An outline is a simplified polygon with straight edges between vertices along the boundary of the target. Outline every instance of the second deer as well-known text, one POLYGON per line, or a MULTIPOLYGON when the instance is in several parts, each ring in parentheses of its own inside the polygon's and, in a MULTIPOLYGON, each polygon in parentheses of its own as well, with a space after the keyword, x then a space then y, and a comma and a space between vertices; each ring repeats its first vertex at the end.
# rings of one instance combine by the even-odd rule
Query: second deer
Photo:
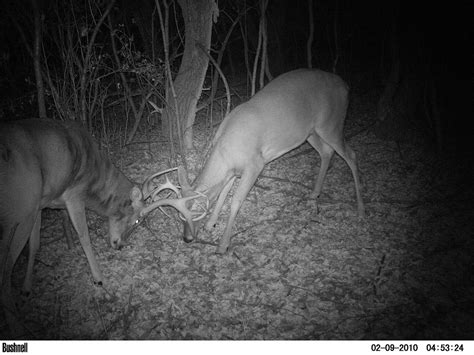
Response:
MULTIPOLYGON (((272 81, 247 102, 238 106, 224 119, 215 135, 209 157, 193 184, 189 184, 183 168, 177 169, 182 198, 194 197, 195 201, 186 203, 190 209, 193 203, 199 203, 202 198, 212 205, 215 201, 214 209, 206 224, 206 229, 211 229, 216 223, 220 211, 236 177, 241 177, 232 199, 227 224, 217 251, 224 254, 230 244, 231 235, 236 216, 243 202, 266 164, 299 146, 306 141, 318 152, 321 158, 321 165, 313 192, 314 197, 319 197, 332 155, 336 152, 343 158, 351 169, 354 180, 359 216, 364 216, 365 212, 362 197, 356 155, 346 142, 343 135, 344 122, 348 105, 348 86, 339 76, 319 70, 300 69, 283 74, 272 81)), ((184 241, 189 242, 195 238, 198 232, 198 227, 188 209, 180 207, 179 211, 187 217, 184 223, 184 241)), ((159 201, 155 203, 163 206, 163 201, 159 201)), ((147 211, 153 208, 152 204, 147 211)))

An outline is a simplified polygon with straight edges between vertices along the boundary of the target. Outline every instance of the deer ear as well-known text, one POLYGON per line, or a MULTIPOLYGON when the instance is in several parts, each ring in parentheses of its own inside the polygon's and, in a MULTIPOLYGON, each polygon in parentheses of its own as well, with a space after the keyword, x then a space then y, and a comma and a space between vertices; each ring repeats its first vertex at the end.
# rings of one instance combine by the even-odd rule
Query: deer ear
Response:
POLYGON ((130 193, 130 198, 132 202, 135 202, 141 200, 143 197, 141 190, 136 186, 133 186, 133 187, 130 193))
POLYGON ((183 196, 188 196, 190 191, 192 191, 192 190, 187 178, 187 174, 183 166, 179 166, 178 169, 178 180, 181 187, 183 196))

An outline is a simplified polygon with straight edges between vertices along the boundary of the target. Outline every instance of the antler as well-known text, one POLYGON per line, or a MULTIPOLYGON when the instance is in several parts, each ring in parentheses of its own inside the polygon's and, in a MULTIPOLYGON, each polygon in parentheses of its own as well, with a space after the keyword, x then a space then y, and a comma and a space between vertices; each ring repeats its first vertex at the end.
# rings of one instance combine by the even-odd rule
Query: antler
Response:
MULTIPOLYGON (((196 196, 192 196, 197 198, 200 197, 204 197, 206 200, 206 207, 199 205, 199 207, 203 209, 204 212, 200 215, 192 219, 194 221, 198 221, 205 217, 209 208, 209 200, 208 196, 203 193, 198 191, 193 191, 198 195, 196 196)), ((192 214, 198 214, 198 212, 193 212, 191 211, 192 214)), ((181 216, 179 217, 182 219, 183 219, 181 216)))
MULTIPOLYGON (((167 169, 151 175, 144 181, 142 185, 142 189, 143 199, 145 200, 149 197, 150 197, 152 193, 154 193, 157 189, 150 190, 149 186, 151 181, 155 178, 166 173, 177 170, 177 166, 173 168, 167 169)), ((176 187, 176 186, 173 185, 174 188, 167 188, 177 192, 178 197, 179 196, 180 196, 176 187)), ((165 185, 169 182, 172 186, 167 177, 167 183, 163 184, 165 185)), ((159 192, 156 192, 155 194, 155 195, 159 192)), ((163 189, 159 190, 162 191, 163 189)))
POLYGON ((196 195, 183 198, 173 199, 164 199, 156 201, 142 209, 139 216, 143 217, 155 209, 166 205, 171 206, 178 210, 187 222, 191 229, 191 231, 194 235, 194 225, 193 221, 203 219, 207 212, 207 208, 203 213, 197 217, 193 218, 193 212, 186 207, 186 202, 196 198, 201 197, 201 194, 196 194, 196 195))
MULTIPOLYGON (((178 198, 181 198, 182 196, 179 190, 179 187, 170 182, 167 176, 166 177, 166 181, 165 183, 160 185, 154 189, 150 191, 149 192, 149 193, 151 197, 151 201, 155 201, 155 200, 159 193, 165 190, 171 190, 175 193, 178 198)), ((160 209, 162 213, 166 215, 168 218, 172 218, 171 217, 161 206, 157 207, 160 209)), ((166 198, 169 198, 170 194, 167 195, 166 198)))
MULTIPOLYGON (((145 200, 151 197, 151 201, 155 201, 156 196, 161 192, 165 190, 171 190, 175 193, 178 198, 182 197, 180 192, 179 187, 170 182, 166 175, 166 182, 160 185, 153 189, 150 189, 150 184, 153 179, 157 177, 178 169, 176 167, 161 171, 151 175, 143 182, 142 189, 143 199, 145 200)), ((166 212, 161 206, 157 206, 161 211, 165 215, 170 218, 170 217, 166 212)))
POLYGON ((170 182, 167 176, 166 178, 166 182, 153 189, 150 189, 150 183, 155 178, 166 173, 179 169, 175 167, 150 175, 143 183, 142 191, 144 200, 150 197, 153 202, 144 208, 139 214, 143 217, 158 207, 166 216, 170 216, 160 207, 165 206, 171 206, 178 210, 181 219, 187 221, 189 225, 194 227, 192 222, 200 220, 205 217, 209 208, 209 198, 203 193, 196 191, 196 195, 183 198, 180 190, 181 188, 170 182), (186 207, 186 201, 198 198, 203 196, 206 200, 206 206, 199 205, 203 212, 194 212, 186 207), (165 190, 171 190, 176 194, 178 198, 174 199, 167 198, 154 201, 158 194, 165 190))
POLYGON ((151 191, 150 192, 151 200, 154 201, 156 196, 161 192, 165 190, 172 190, 179 198, 182 197, 178 186, 175 185, 169 181, 168 177, 166 177, 166 181, 165 183, 160 185, 151 191))

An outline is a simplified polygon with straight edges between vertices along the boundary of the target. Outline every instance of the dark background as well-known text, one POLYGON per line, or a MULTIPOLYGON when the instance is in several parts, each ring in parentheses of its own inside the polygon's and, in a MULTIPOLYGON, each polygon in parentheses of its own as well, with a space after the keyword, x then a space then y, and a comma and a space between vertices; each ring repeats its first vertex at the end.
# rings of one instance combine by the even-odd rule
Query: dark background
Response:
MULTIPOLYGON (((443 2, 379 1, 333 1, 321 0, 313 3, 314 20, 313 67, 331 71, 336 53, 334 33, 337 31, 338 63, 335 69, 353 88, 362 82, 365 89, 374 89, 381 96, 396 55, 401 67, 401 79, 424 84, 428 82, 435 87, 445 139, 463 146, 461 150, 469 148, 467 130, 470 119, 466 119, 472 112, 472 62, 471 9, 468 1, 443 2)), ((35 115, 34 78, 32 60, 25 47, 33 44, 33 11, 31 1, 2 1, 0 20, 1 65, 0 70, 1 119, 35 115)), ((267 9, 269 66, 273 76, 295 68, 306 67, 306 42, 308 35, 308 1, 270 1, 267 9)), ((118 1, 111 13, 114 25, 127 36, 133 37, 133 50, 158 65, 163 59, 163 50, 159 46, 161 39, 156 11, 154 12, 155 54, 151 53, 150 42, 139 29, 138 23, 151 29, 151 17, 154 7, 154 1, 118 1)), ((249 9, 241 20, 247 28, 250 55, 255 51, 259 21, 258 1, 220 1, 218 4, 221 14, 213 28, 212 48, 218 49, 233 19, 243 9, 249 9)), ((64 66, 58 49, 50 38, 65 7, 77 10, 76 16, 64 21, 85 21, 86 8, 82 2, 37 1, 42 16, 43 46, 51 70, 62 70, 64 66)), ((241 32, 234 30, 224 56, 222 66, 226 75, 240 76, 245 72, 241 32)), ((170 53, 178 54, 183 48, 176 31, 184 32, 179 5, 173 8, 170 23, 170 53)), ((96 41, 104 53, 110 53, 108 30, 105 24, 96 41)), ((177 72, 180 58, 177 54, 172 60, 172 67, 177 72)), ((56 116, 51 105, 48 116, 56 116)), ((416 95, 423 96, 422 92, 417 91, 416 95)), ((422 123, 422 129, 430 130, 422 123)), ((97 2, 104 7, 107 3, 97 2)))

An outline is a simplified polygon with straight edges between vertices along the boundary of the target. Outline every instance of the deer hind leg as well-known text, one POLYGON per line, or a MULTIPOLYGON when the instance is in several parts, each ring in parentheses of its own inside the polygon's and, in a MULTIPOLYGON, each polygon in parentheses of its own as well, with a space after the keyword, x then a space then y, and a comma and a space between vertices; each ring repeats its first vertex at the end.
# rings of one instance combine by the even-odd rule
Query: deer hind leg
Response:
POLYGON ((234 225, 236 216, 240 209, 243 202, 246 198, 250 190, 254 184, 263 169, 264 164, 253 163, 253 165, 247 167, 242 175, 238 186, 236 189, 231 201, 230 211, 227 223, 224 234, 221 239, 219 245, 217 252, 221 254, 225 253, 230 244, 231 234, 233 226, 234 225))
POLYGON ((220 212, 222 208, 226 198, 235 180, 234 176, 224 187, 220 193, 212 213, 210 217, 206 223, 205 227, 208 231, 215 227, 218 218, 219 212, 220 212))
POLYGON ((325 179, 329 166, 332 157, 334 153, 334 149, 329 145, 322 140, 315 132, 307 138, 308 143, 320 154, 321 162, 319 172, 317 177, 312 195, 317 198, 319 197, 321 192, 323 183, 325 179))
POLYGON ((31 233, 28 243, 29 245, 29 251, 27 269, 25 279, 23 285, 23 292, 27 295, 31 294, 32 287, 33 271, 36 254, 39 249, 40 243, 40 238, 41 216, 41 211, 39 211, 36 217, 31 233))
POLYGON ((342 137, 337 136, 333 137, 328 135, 321 137, 343 158, 350 168, 352 173, 355 184, 356 195, 357 199, 358 207, 358 213, 360 217, 364 217, 365 213, 365 209, 362 198, 361 193, 361 186, 359 177, 357 160, 356 153, 352 149, 345 141, 342 137))
POLYGON ((358 206, 358 211, 359 217, 365 217, 365 209, 362 198, 361 193, 361 185, 359 177, 357 159, 356 154, 350 147, 350 146, 343 142, 341 151, 339 147, 335 147, 338 154, 342 156, 351 169, 355 185, 356 194, 358 206))
POLYGON ((71 221, 79 237, 79 240, 89 263, 94 280, 97 284, 102 285, 103 279, 100 269, 93 253, 88 230, 85 212, 85 207, 83 202, 69 199, 66 203, 66 207, 68 211, 71 221))

